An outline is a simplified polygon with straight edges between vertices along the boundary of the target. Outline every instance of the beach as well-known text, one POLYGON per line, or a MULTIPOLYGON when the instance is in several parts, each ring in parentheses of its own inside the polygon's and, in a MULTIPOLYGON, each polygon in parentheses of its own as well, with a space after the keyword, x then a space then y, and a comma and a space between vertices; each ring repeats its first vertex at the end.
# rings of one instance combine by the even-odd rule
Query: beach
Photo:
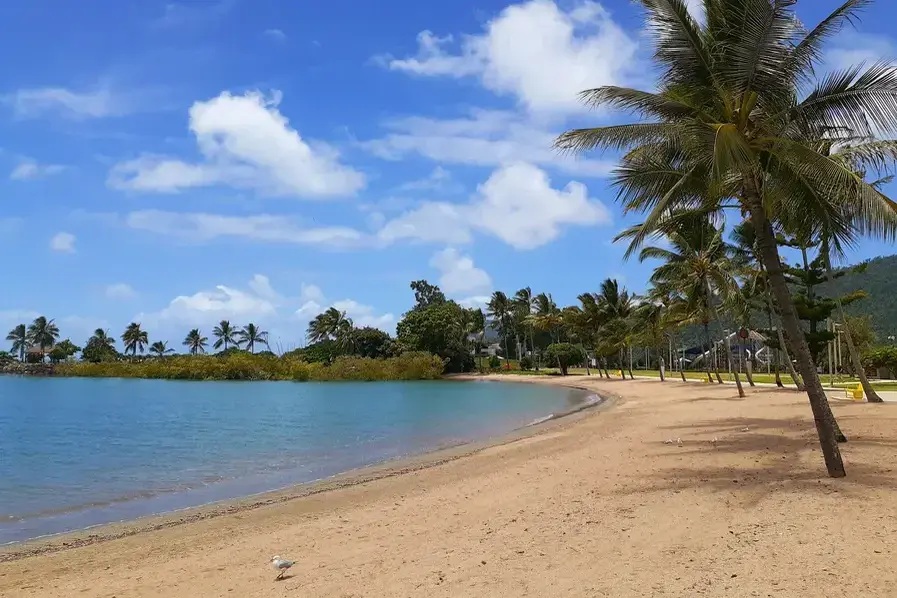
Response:
POLYGON ((838 480, 827 478, 805 394, 757 387, 741 400, 733 386, 639 380, 601 380, 595 376, 543 377, 495 376, 500 380, 576 386, 608 398, 607 404, 516 433, 487 446, 469 446, 349 474, 329 482, 5 549, 0 564, 0 596, 102 596, 106 597, 193 596, 764 596, 848 595, 892 596, 897 580, 897 405, 833 402, 833 408, 850 442, 842 447, 849 477, 838 480), (275 554, 298 562, 279 582, 269 562, 275 554))

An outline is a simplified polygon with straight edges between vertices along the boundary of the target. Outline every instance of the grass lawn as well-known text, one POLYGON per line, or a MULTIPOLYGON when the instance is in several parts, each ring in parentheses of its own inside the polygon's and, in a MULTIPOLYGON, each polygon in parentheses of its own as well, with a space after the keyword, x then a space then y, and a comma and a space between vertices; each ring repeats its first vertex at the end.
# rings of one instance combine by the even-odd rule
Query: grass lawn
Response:
MULTIPOLYGON (((501 369, 492 373, 509 373, 519 375, 549 375, 558 373, 557 368, 541 368, 540 372, 532 371, 521 371, 516 368, 516 363, 512 361, 510 370, 501 369)), ((834 387, 839 388, 854 387, 859 384, 859 379, 845 376, 836 376, 834 380, 834 387)), ((873 388, 880 390, 897 390, 897 381, 891 380, 872 381, 873 388)), ((764 372, 754 372, 753 377, 756 383, 775 384, 775 375, 764 372)), ((646 377, 659 378, 659 370, 633 369, 633 374, 637 377, 646 377)), ((686 371, 685 375, 688 380, 706 380, 706 374, 702 371, 686 371)), ((790 376, 786 372, 782 372, 781 377, 783 384, 787 386, 793 386, 790 376)), ((681 380, 679 372, 667 370, 665 374, 667 378, 671 378, 675 380, 681 380)), ((570 368, 569 373, 573 375, 584 375, 588 372, 583 368, 570 368)), ((726 372, 719 372, 724 381, 734 382, 734 376, 726 372)), ((826 374, 822 374, 821 377, 824 387, 830 388, 830 377, 826 374)), ((619 370, 610 370, 611 377, 619 377, 619 370)), ((742 374, 741 378, 743 384, 747 384, 746 377, 742 374)), ((589 370, 594 374, 595 369, 589 370)))

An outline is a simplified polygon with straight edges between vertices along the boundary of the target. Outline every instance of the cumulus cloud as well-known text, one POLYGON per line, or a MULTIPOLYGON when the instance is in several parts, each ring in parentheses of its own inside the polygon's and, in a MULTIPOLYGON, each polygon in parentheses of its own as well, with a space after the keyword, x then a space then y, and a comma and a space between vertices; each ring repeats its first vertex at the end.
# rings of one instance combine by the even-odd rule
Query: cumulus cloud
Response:
POLYGON ((51 250, 58 252, 69 253, 75 253, 75 244, 76 238, 74 235, 67 232, 60 232, 51 237, 49 245, 51 250))
POLYGON ((295 219, 284 216, 263 214, 247 216, 237 216, 203 213, 184 213, 156 210, 133 211, 126 215, 125 224, 132 228, 178 238, 186 242, 195 243, 207 242, 220 238, 237 238, 274 243, 303 244, 333 247, 349 247, 357 245, 363 241, 362 233, 352 228, 335 226, 331 227, 305 227, 295 219))
POLYGON ((513 247, 523 250, 533 249, 551 242, 560 235, 564 226, 591 226, 611 223, 611 215, 603 204, 589 197, 586 186, 573 180, 560 190, 553 188, 550 180, 544 171, 530 164, 518 163, 496 169, 467 204, 429 202, 386 223, 377 235, 384 241, 403 239, 454 244, 470 242, 474 230, 497 237, 513 247))
POLYGON ((116 283, 108 285, 105 289, 105 294, 107 298, 118 300, 129 300, 137 297, 137 293, 129 284, 123 283, 116 283))
POLYGON ((418 53, 406 58, 378 57, 376 61, 390 69, 420 76, 476 77, 484 87, 496 93, 515 97, 519 104, 531 112, 560 113, 582 110, 576 94, 585 89, 603 85, 619 84, 634 62, 637 46, 635 40, 613 21, 609 12, 600 4, 589 1, 576 2, 565 11, 551 0, 532 0, 508 6, 486 24, 481 33, 461 37, 456 45, 454 36, 424 31, 418 35, 418 53))
POLYGON ((431 258, 430 265, 440 272, 439 286, 446 293, 450 295, 462 294, 467 295, 487 292, 491 290, 492 284, 490 276, 483 270, 475 266, 471 257, 460 253, 457 249, 450 247, 436 253, 431 258))
POLYGON ((22 181, 38 179, 56 175, 65 171, 66 167, 62 165, 52 164, 42 164, 30 159, 26 159, 19 163, 13 170, 10 175, 10 179, 22 181))
POLYGON ((198 162, 188 162, 167 156, 147 155, 117 164, 110 172, 108 183, 112 188, 141 192, 173 193, 192 188, 217 185, 254 190, 263 195, 314 198, 352 195, 365 186, 365 177, 361 172, 342 164, 336 150, 324 144, 306 142, 278 108, 281 97, 278 92, 268 99, 256 91, 236 96, 225 91, 212 100, 195 102, 189 111, 189 125, 203 159, 198 162))
POLYGON ((473 166, 494 167, 517 162, 526 162, 557 169, 576 176, 606 177, 615 166, 614 161, 578 158, 561 154, 552 148, 558 132, 547 124, 510 111, 476 109, 459 118, 443 119, 415 116, 390 119, 383 123, 387 132, 383 137, 359 142, 360 147, 384 160, 397 161, 416 155, 444 164, 457 164, 473 166))
POLYGON ((255 323, 271 333, 270 338, 282 337, 295 339, 303 333, 297 333, 297 319, 304 323, 331 306, 346 312, 358 326, 373 326, 394 333, 395 317, 390 313, 380 313, 373 307, 349 298, 332 302, 327 301, 320 288, 312 284, 303 284, 299 296, 289 296, 276 291, 267 275, 257 274, 242 287, 219 284, 214 287, 175 297, 164 307, 158 311, 138 314, 134 319, 159 330, 163 337, 167 334, 182 334, 184 328, 199 327, 207 336, 218 322, 226 319, 236 326, 242 326, 249 322, 255 323))

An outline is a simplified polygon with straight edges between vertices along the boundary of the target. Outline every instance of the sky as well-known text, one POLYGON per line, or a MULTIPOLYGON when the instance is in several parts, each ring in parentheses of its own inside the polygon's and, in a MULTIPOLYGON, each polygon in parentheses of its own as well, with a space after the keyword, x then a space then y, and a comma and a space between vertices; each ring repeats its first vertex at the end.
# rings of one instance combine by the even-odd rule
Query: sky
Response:
MULTIPOLYGON (((345 311, 357 323, 390 331, 413 302, 409 281, 425 278, 465 305, 481 305, 494 290, 548 292, 563 306, 613 276, 636 293, 644 289, 652 266, 622 259, 625 247, 611 242, 616 233, 637 221, 621 213, 608 177, 617 157, 611 154, 569 157, 551 150, 552 139, 567 128, 621 122, 626 116, 586 110, 575 97, 583 89, 609 84, 651 88, 653 72, 641 14, 629 0, 583 1, 420 0, 295 2, 269 0, 95 1, 88 3, 34 0, 6 5, 0 25, 0 50, 8 57, 0 83, 0 241, 6 247, 0 296, 0 326, 4 331, 42 314, 57 321, 63 336, 81 344, 99 326, 118 336, 130 321, 140 322, 153 340, 165 340, 177 348, 190 328, 199 327, 208 337, 217 321, 254 322, 270 332, 271 348, 285 350, 303 345, 307 320, 331 305, 345 311)), ((859 27, 839 33, 825 56, 830 67, 897 55, 897 41, 887 30, 897 14, 892 2, 881 0, 867 10, 859 27)), ((842 0, 804 0, 797 5, 801 20, 814 25, 842 0)), ((865 240, 848 255, 850 262, 893 252, 894 247, 865 240)))

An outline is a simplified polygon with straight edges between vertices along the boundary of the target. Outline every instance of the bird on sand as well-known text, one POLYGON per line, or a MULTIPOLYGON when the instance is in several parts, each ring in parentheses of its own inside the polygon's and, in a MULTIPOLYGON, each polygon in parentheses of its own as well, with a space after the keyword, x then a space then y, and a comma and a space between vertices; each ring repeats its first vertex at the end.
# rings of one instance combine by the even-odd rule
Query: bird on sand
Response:
POLYGON ((295 561, 283 559, 279 556, 274 556, 271 560, 272 566, 279 572, 277 578, 276 576, 275 581, 281 579, 286 571, 294 565, 295 561))

